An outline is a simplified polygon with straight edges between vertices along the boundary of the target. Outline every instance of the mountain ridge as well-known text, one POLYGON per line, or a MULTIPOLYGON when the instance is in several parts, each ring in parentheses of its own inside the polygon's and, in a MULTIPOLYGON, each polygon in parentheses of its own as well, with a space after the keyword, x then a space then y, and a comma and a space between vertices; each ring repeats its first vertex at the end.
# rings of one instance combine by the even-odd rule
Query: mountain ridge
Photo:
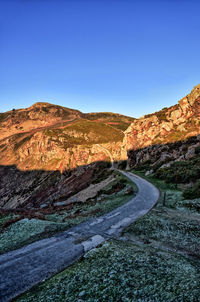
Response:
POLYGON ((173 106, 145 116, 138 119, 110 112, 82 113, 81 111, 44 102, 37 102, 28 108, 8 111, 0 114, 0 165, 17 165, 18 169, 28 170, 37 168, 47 170, 59 170, 72 169, 82 165, 87 165, 96 161, 110 161, 105 150, 111 153, 114 161, 127 160, 127 151, 134 150, 156 144, 163 144, 185 139, 200 133, 200 85, 196 85, 190 93, 173 106))

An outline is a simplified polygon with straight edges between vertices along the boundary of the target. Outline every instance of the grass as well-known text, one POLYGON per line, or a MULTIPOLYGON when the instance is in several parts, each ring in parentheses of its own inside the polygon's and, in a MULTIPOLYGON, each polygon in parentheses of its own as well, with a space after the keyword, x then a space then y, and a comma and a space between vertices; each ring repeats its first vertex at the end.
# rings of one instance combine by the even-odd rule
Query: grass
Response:
POLYGON ((73 130, 86 134, 93 134, 96 136, 92 136, 92 141, 95 142, 103 142, 120 141, 122 140, 124 136, 122 132, 109 126, 102 122, 96 122, 85 120, 77 120, 79 121, 75 121, 72 125, 68 126, 66 130, 73 130))
MULTIPOLYGON (((85 259, 76 263, 62 272, 47 280, 17 299, 18 302, 31 301, 65 301, 72 302, 76 301, 99 302, 103 301, 110 302, 159 301, 157 302, 166 301, 173 302, 182 301, 194 302, 199 301, 200 253, 200 229, 199 225, 200 215, 193 211, 180 207, 183 203, 182 191, 175 189, 173 184, 165 183, 161 180, 149 176, 145 178, 156 184, 160 191, 166 193, 166 207, 162 206, 162 197, 154 209, 127 228, 124 233, 130 241, 123 241, 111 240, 99 248, 92 250, 85 255, 85 259), (141 243, 133 243, 132 237, 137 238, 141 243)), ((137 172, 141 177, 143 172, 137 172)))
MULTIPOLYGON (((184 194, 185 190, 173 183, 165 182, 164 180, 160 179, 159 179, 154 175, 145 176, 145 172, 143 171, 139 171, 133 170, 134 173, 144 178, 154 184, 160 191, 161 192, 160 197, 158 204, 159 207, 163 204, 163 200, 164 194, 165 193, 166 198, 165 205, 170 208, 180 210, 186 211, 189 213, 194 213, 199 214, 200 212, 200 198, 191 199, 185 198, 184 199, 184 194)), ((195 159, 192 162, 196 163, 195 159)), ((182 167, 182 163, 181 162, 180 167, 182 167)), ((188 166, 187 169, 189 169, 188 166)), ((182 173, 184 173, 183 170, 182 173)))
POLYGON ((199 273, 198 268, 194 262, 186 260, 184 257, 166 252, 161 252, 153 248, 140 247, 131 243, 127 243, 118 241, 110 241, 100 248, 90 251, 85 257, 84 261, 80 261, 40 285, 35 287, 29 292, 17 299, 18 302, 29 301, 64 301, 73 302, 77 301, 98 302, 104 301, 109 302, 160 301, 180 301, 189 302, 198 301, 199 297, 199 273))
POLYGON ((92 144, 102 143, 115 142, 122 141, 124 136, 122 132, 117 129, 110 126, 100 121, 97 122, 81 119, 73 122, 62 129, 50 129, 44 130, 44 134, 49 137, 60 145, 62 145, 65 149, 71 146, 76 145, 86 145, 90 146, 92 144))
MULTIPOLYGON (((198 213, 198 209, 194 206, 197 204, 197 200, 193 201, 184 199, 181 190, 174 189, 174 185, 155 178, 152 176, 147 176, 146 178, 159 188, 162 194, 160 199, 156 207, 146 215, 135 222, 125 230, 125 231, 130 239, 131 234, 144 242, 146 242, 154 244, 154 240, 162 246, 168 246, 169 248, 181 250, 187 254, 193 255, 200 258, 200 244, 199 246, 200 238, 200 216, 198 213), (165 193, 165 206, 163 206, 163 193, 165 193)), ((141 176, 143 172, 136 172, 141 176)))
POLYGON ((125 234, 126 232, 129 239, 133 235, 138 239, 153 245, 155 244, 155 240, 161 247, 163 246, 173 250, 179 250, 193 256, 200 257, 200 244, 199 246, 200 238, 200 215, 196 217, 198 219, 192 219, 187 215, 183 215, 183 213, 177 210, 172 212, 161 208, 157 209, 154 209, 149 213, 143 217, 138 220, 133 224, 127 228, 125 234))
POLYGON ((104 122, 104 123, 109 125, 120 130, 125 131, 135 119, 130 117, 125 116, 112 113, 100 112, 102 113, 93 113, 85 114, 84 117, 89 120, 94 121, 104 122))
POLYGON ((0 214, 0 231, 1 233, 4 229, 4 225, 9 221, 12 219, 14 219, 18 217, 18 215, 14 214, 10 213, 12 214, 0 214))
POLYGON ((19 248, 27 244, 43 238, 45 238, 57 232, 64 230, 66 226, 63 222, 62 224, 36 219, 30 219, 26 218, 12 224, 4 231, 0 233, 0 254, 19 248))

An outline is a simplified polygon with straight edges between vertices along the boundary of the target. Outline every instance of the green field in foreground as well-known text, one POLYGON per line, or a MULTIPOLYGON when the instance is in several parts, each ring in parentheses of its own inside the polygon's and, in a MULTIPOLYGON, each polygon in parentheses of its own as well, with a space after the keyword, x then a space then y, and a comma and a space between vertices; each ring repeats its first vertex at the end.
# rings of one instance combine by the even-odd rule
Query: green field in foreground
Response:
POLYGON ((162 251, 146 246, 138 246, 134 244, 115 240, 107 243, 101 247, 93 250, 86 254, 85 259, 76 263, 67 269, 33 289, 18 299, 17 302, 30 301, 64 301, 73 302, 77 301, 81 302, 85 301, 89 302, 102 301, 109 302, 125 301, 123 302, 142 301, 198 301, 199 297, 199 271, 197 266, 194 261, 189 261, 182 256, 162 251))
POLYGON ((116 240, 112 240, 86 254, 84 258, 62 272, 51 278, 22 296, 16 301, 58 301, 81 302, 85 301, 90 302, 132 302, 136 301, 145 302, 166 302, 194 302, 199 301, 200 283, 200 215, 195 211, 195 207, 187 207, 188 202, 196 202, 183 200, 182 192, 178 190, 174 190, 173 185, 166 184, 162 181, 150 177, 150 181, 157 185, 162 194, 156 207, 147 214, 128 227, 124 232, 123 237, 125 241, 116 240), (165 208, 162 204, 163 198, 163 192, 167 193, 166 194, 165 208))

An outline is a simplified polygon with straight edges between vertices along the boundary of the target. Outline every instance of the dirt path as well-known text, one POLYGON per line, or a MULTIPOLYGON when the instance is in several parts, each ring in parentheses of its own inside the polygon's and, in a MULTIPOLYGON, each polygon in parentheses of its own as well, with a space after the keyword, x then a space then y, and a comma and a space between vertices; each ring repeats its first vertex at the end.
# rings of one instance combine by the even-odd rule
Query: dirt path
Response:
POLYGON ((120 172, 134 182, 138 187, 138 195, 122 206, 98 218, 91 219, 72 228, 66 231, 53 236, 53 237, 38 241, 22 248, 2 255, 0 257, 0 301, 4 302, 11 300, 40 282, 66 268, 76 260, 82 257, 86 252, 102 243, 110 238, 120 236, 123 229, 140 217, 146 214, 155 204, 159 197, 159 191, 149 182, 129 172, 120 172))

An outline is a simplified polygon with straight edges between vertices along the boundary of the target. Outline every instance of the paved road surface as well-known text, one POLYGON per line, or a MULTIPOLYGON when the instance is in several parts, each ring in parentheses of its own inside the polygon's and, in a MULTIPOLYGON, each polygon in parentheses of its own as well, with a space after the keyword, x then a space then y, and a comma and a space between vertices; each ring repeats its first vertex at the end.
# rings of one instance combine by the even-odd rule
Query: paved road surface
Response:
POLYGON ((112 237, 118 237, 124 228, 129 225, 137 219, 147 213, 155 204, 159 197, 159 192, 152 184, 141 178, 129 172, 120 171, 126 176, 138 185, 138 194, 131 200, 122 206, 100 217, 89 220, 74 227, 69 230, 53 236, 53 237, 38 241, 20 249, 0 255, 0 301, 4 302, 9 301, 45 279, 66 268, 82 256, 89 250, 112 237))

